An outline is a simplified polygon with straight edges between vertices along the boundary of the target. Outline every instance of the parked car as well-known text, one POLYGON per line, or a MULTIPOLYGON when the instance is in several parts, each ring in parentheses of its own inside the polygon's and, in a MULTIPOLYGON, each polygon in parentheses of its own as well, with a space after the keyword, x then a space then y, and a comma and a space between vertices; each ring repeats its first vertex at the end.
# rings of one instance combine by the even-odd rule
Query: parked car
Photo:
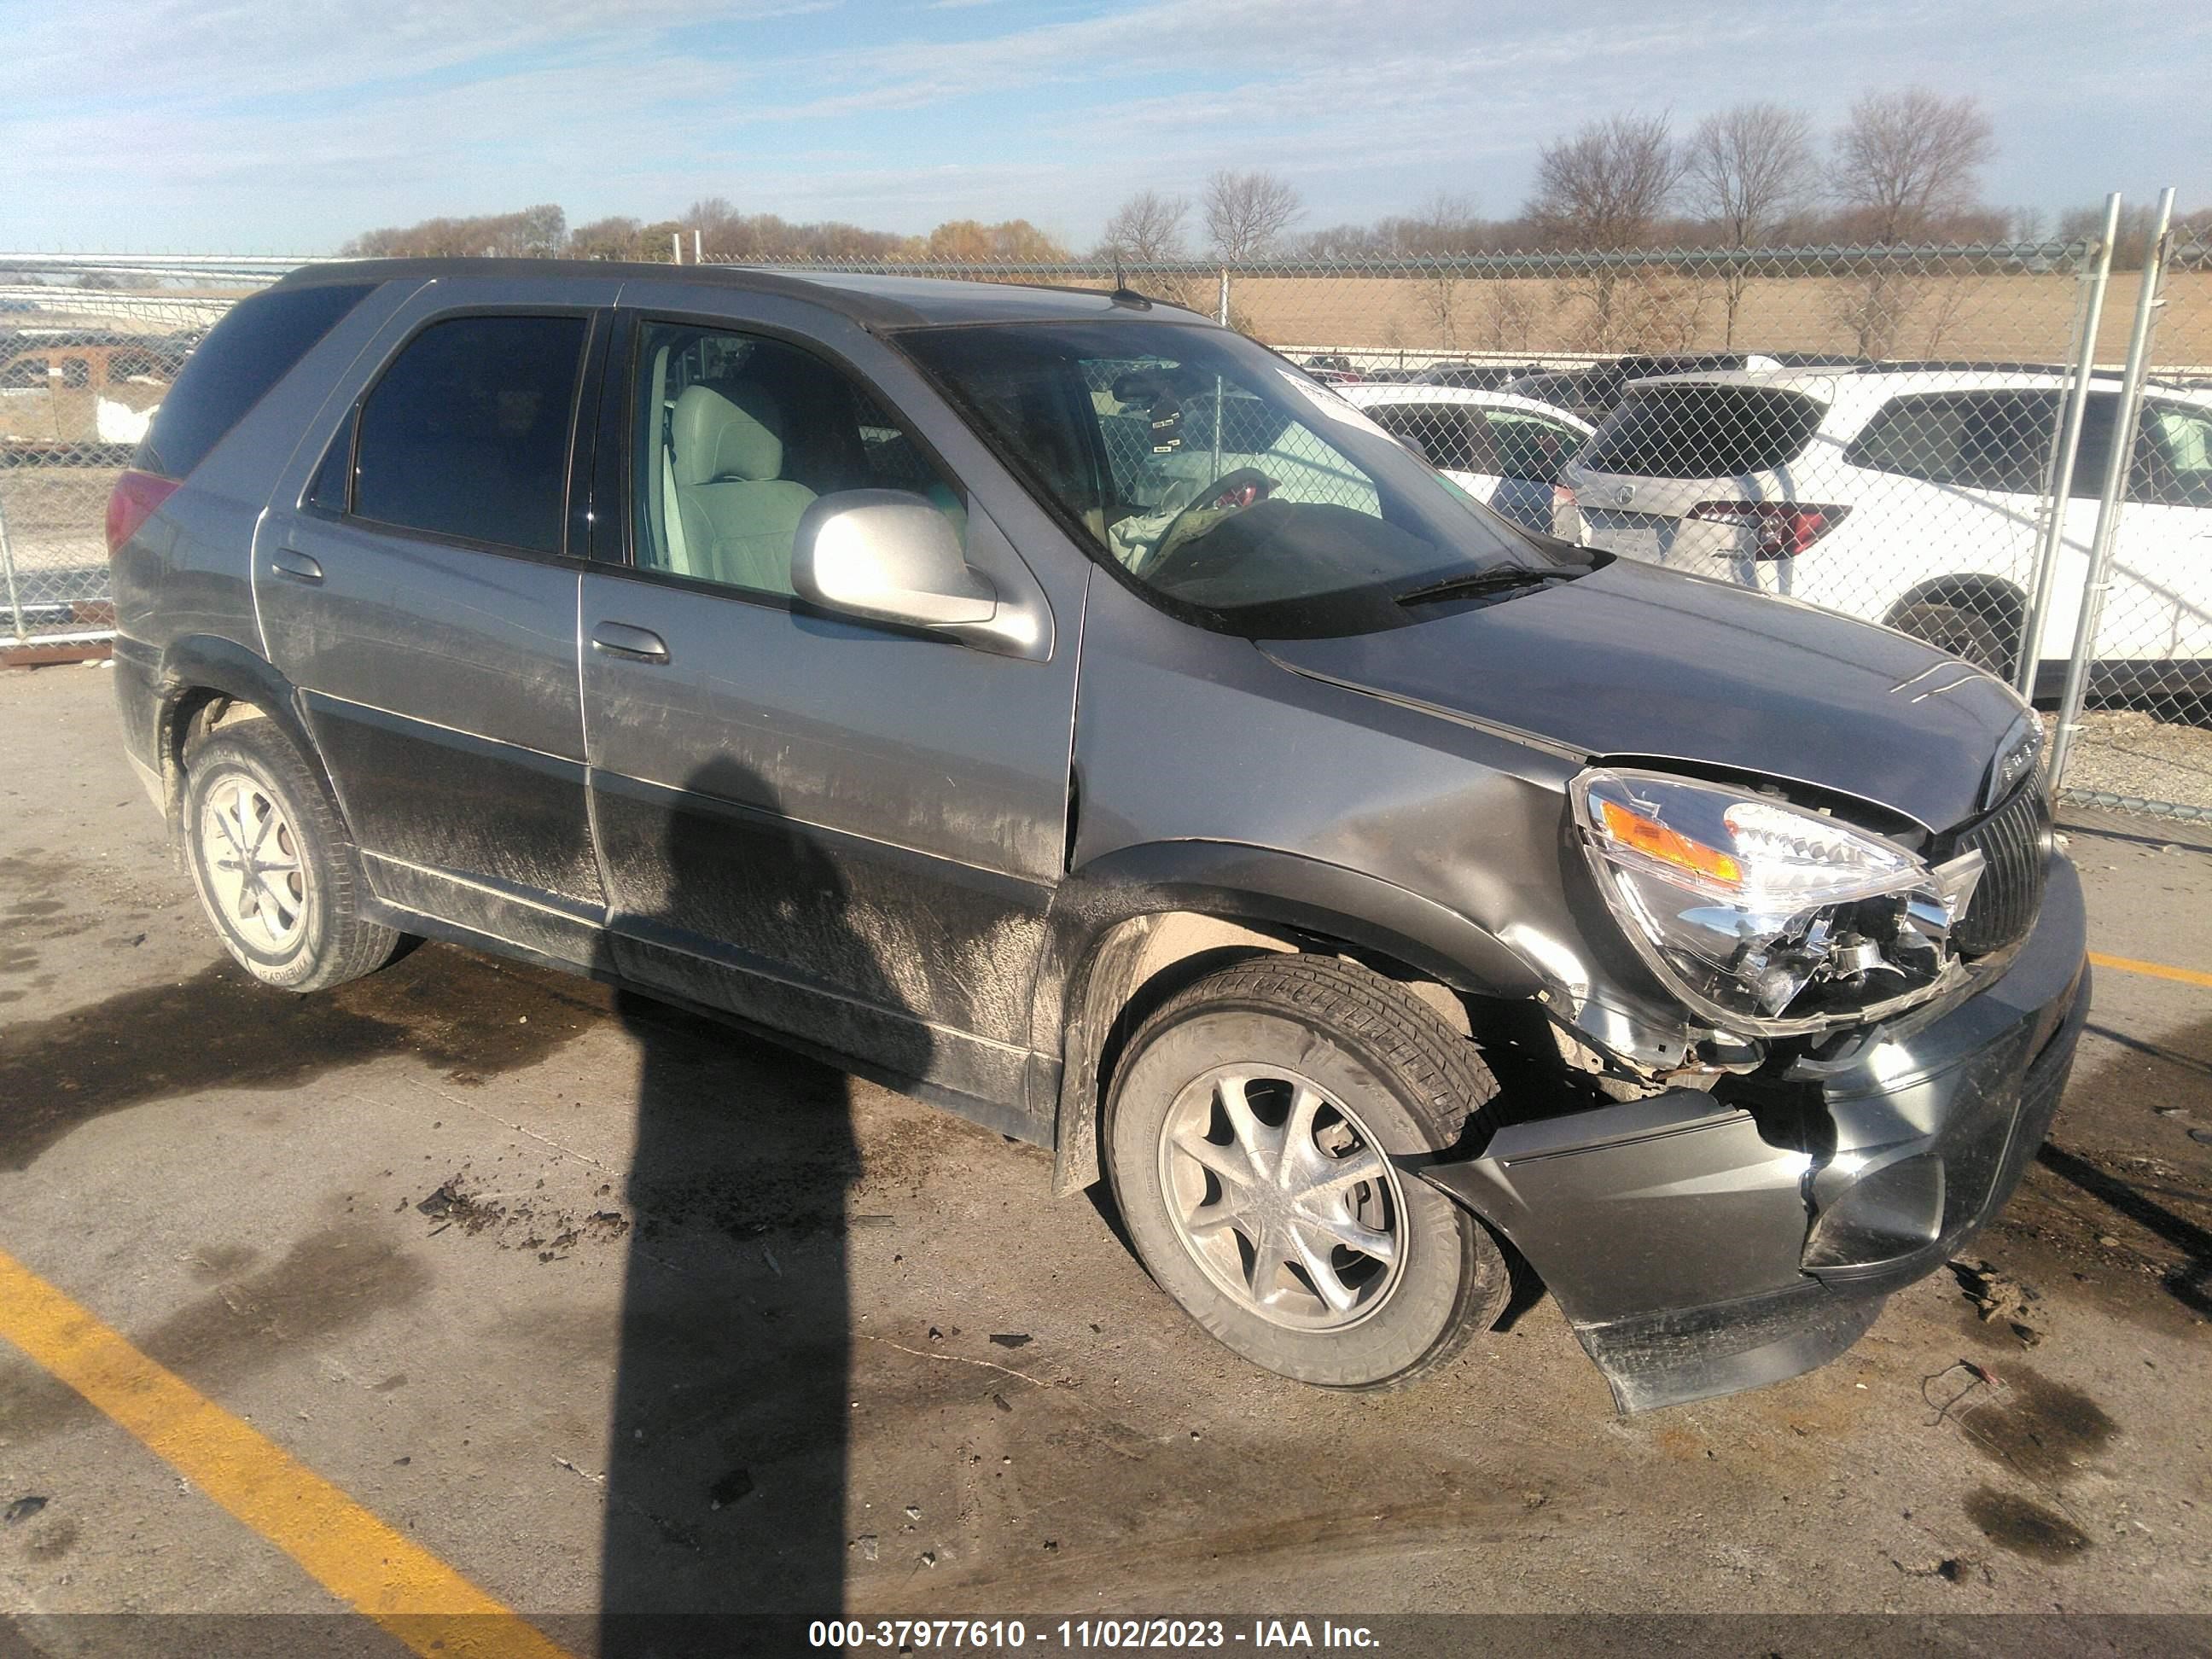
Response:
POLYGON ((1590 425, 1553 408, 1510 393, 1437 386, 1370 385, 1344 388, 1342 395, 1435 465, 1446 477, 1514 523, 1546 535, 1573 531, 1572 503, 1559 483, 1561 471, 1591 433, 1590 425))
POLYGON ((1577 370, 1548 372, 1514 378, 1506 382, 1504 389, 1553 404, 1593 422, 1601 420, 1618 405, 1630 385, 1641 379, 1722 370, 1771 370, 1781 366, 1774 360, 1757 354, 1727 353, 1668 356, 1628 356, 1577 370))
MULTIPOLYGON (((1577 458, 1566 476, 1586 544, 1794 598, 1899 628, 1990 671, 2009 676, 2018 659, 2034 585, 2044 488, 2061 420, 2063 382, 2051 373, 1948 370, 1698 375, 1638 384, 1577 458)), ((2148 395, 2127 483, 2096 651, 2100 684, 2212 684, 2212 392, 2155 386, 2148 395)), ((2118 400, 2117 381, 2093 380, 2038 656, 2039 686, 2055 694, 2072 647, 2118 400)))
POLYGON ((1227 328, 1136 297, 874 276, 473 258, 319 264, 237 306, 189 362, 110 506, 124 739, 232 957, 269 987, 310 993, 375 970, 417 934, 598 975, 823 1053, 1051 1151, 1057 1191, 1108 1182, 1131 1241, 1163 1290, 1232 1351, 1289 1377, 1342 1389, 1398 1383, 1437 1364, 1504 1305, 1510 1249, 1533 1264, 1627 1409, 1769 1382, 1841 1352, 1899 1285, 1937 1267, 2007 1200, 2058 1103, 2089 995, 2079 884, 2051 838, 2033 717, 1996 680, 1889 630, 1523 533, 1468 502, 1363 411, 1227 328))
POLYGON ((1490 362, 1446 362, 1432 363, 1415 377, 1420 384, 1483 391, 1499 391, 1516 380, 1542 372, 1538 365, 1532 363, 1515 365, 1490 362))
POLYGON ((1303 366, 1308 375, 1325 384, 1342 385, 1360 382, 1364 377, 1347 356, 1339 354, 1325 354, 1309 356, 1303 366))

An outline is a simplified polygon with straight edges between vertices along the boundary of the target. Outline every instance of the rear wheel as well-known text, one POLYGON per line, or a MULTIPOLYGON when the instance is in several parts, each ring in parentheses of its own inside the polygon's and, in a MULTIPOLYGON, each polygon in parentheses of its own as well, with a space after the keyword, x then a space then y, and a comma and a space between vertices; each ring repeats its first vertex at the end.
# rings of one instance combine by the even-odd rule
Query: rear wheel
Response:
POLYGON ((2010 675, 2017 627, 2001 623, 1969 606, 1952 603, 1924 601, 1903 607, 1893 618, 1890 625, 1998 677, 2010 675))
POLYGON ((1327 957, 1267 957, 1208 975, 1167 1003, 1139 1028, 1116 1073, 1105 1127, 1109 1176, 1133 1243, 1156 1280, 1209 1332, 1251 1362, 1298 1381, 1341 1389, 1401 1385, 1443 1362, 1503 1308, 1510 1279, 1499 1248, 1475 1218, 1399 1163, 1449 1147, 1498 1090, 1472 1046, 1411 994, 1367 970, 1327 957))
POLYGON ((370 973, 392 959, 402 936, 359 914, 364 890, 357 854, 321 785, 298 751, 271 720, 258 718, 227 726, 189 757, 184 818, 188 858, 202 902, 233 957, 255 977, 273 987, 301 992, 325 988, 370 973))

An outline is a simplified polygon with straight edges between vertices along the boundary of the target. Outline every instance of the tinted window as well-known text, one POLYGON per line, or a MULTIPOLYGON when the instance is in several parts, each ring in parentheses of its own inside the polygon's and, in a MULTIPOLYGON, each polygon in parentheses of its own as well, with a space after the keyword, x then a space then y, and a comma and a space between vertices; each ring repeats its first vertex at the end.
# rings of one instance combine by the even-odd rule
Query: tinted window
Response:
POLYGON ((1897 397, 1883 406, 1845 451, 1845 459, 1859 466, 1936 483, 2010 493, 2037 493, 2043 488, 2058 409, 2055 393, 2001 391, 1897 397))
POLYGON ((2129 498, 2148 504, 2212 507, 2212 411, 2153 401, 2142 408, 2129 498))
POLYGON ((964 531, 966 504, 896 420, 862 387, 823 360, 780 340, 685 325, 655 323, 643 328, 636 368, 634 489, 635 563, 749 592, 785 597, 793 594, 792 556, 799 520, 817 498, 854 489, 900 489, 926 497, 964 531))
POLYGON ((1389 432, 1412 443, 1419 453, 1440 469, 1487 474, 1495 472, 1480 412, 1452 405, 1381 404, 1367 411, 1389 432))
POLYGON ((1582 434, 1559 423, 1519 410, 1492 409, 1486 412, 1496 456, 1495 469, 1503 477, 1547 483, 1556 482, 1560 469, 1576 455, 1582 444, 1582 434))
POLYGON ((1583 463, 1599 471, 1657 478, 1704 479, 1734 477, 1784 466, 1802 452, 1820 422, 1822 405, 1803 394, 1771 388, 1686 383, 1638 389, 1605 420, 1586 445, 1583 463))
POLYGON ((373 289, 373 284, 328 284, 273 289, 242 301, 228 313, 186 360, 134 458, 134 467, 172 477, 185 477, 300 359, 373 289))
POLYGON ((364 519, 443 535, 552 554, 561 551, 571 424, 587 324, 580 317, 471 316, 434 324, 414 337, 382 375, 361 409, 352 510, 364 519))

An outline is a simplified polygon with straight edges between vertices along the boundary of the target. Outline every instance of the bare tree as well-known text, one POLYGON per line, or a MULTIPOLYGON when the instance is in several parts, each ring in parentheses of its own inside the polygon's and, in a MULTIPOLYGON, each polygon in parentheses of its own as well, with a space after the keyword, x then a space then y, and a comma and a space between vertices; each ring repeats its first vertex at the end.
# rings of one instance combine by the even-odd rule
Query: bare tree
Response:
MULTIPOLYGON (((1806 198, 1813 179, 1814 161, 1808 121, 1802 114, 1773 103, 1743 104, 1705 118, 1692 134, 1684 155, 1685 180, 1692 208, 1719 228, 1727 248, 1740 252, 1765 244, 1806 198)), ((1747 264, 1739 261, 1726 270, 1723 293, 1725 311, 1724 344, 1733 349, 1738 318, 1749 278, 1747 264)))
MULTIPOLYGON (((569 258, 607 260, 635 260, 645 256, 641 222, 633 216, 613 216, 575 227, 570 231, 566 251, 569 258)), ((664 239, 661 251, 666 251, 664 239)))
POLYGON ((1534 190, 1525 212, 1537 230, 1553 246, 1576 251, 1623 249, 1642 245, 1674 197, 1682 175, 1682 161, 1664 116, 1619 115, 1586 124, 1573 135, 1546 144, 1540 152, 1534 190))
POLYGON ((1865 215, 1869 232, 1880 244, 1893 245, 1923 237, 1946 216, 1971 210, 1978 200, 1979 169, 1995 154, 1991 122, 1972 94, 1949 97, 1921 87, 1891 94, 1870 94, 1857 101, 1836 139, 1831 185, 1842 204, 1865 215))
MULTIPOLYGON (((1857 101, 1835 140, 1830 184, 1838 202, 1857 216, 1856 231, 1881 246, 1923 240, 1940 230, 1943 221, 1973 210, 1978 199, 1979 169, 1994 153, 1991 124, 1972 95, 1948 97, 1922 87, 1895 93, 1867 94, 1857 101)), ((1833 309, 1867 356, 1884 357, 1894 350, 1906 322, 1926 295, 1924 280, 1885 266, 1841 286, 1833 309)), ((1934 331, 1939 337, 1946 325, 1939 319, 1934 331)))
MULTIPOLYGON (((1483 230, 1473 198, 1439 191, 1426 199, 1413 216, 1382 222, 1394 249, 1419 257, 1443 258, 1474 252, 1480 246, 1483 230)), ((1430 272, 1423 286, 1423 308, 1437 343, 1449 349, 1458 346, 1462 322, 1462 277, 1458 270, 1446 265, 1430 272)))
POLYGON ((1226 263, 1239 263, 1267 252, 1305 210, 1297 189, 1277 174, 1263 171, 1238 172, 1221 169, 1207 179, 1202 216, 1213 255, 1226 263))
POLYGON ((690 258, 696 235, 698 248, 708 258, 728 259, 738 258, 748 252, 745 219, 726 197, 714 196, 694 202, 684 216, 684 223, 691 234, 684 237, 686 257, 690 258))
POLYGON ((1166 196, 1148 188, 1128 198, 1106 222, 1099 247, 1100 254, 1132 262, 1152 262, 1181 258, 1184 253, 1184 232, 1191 205, 1188 199, 1180 196, 1166 196))
MULTIPOLYGON (((1678 188, 1682 174, 1681 157, 1663 116, 1619 115, 1586 124, 1574 134, 1544 145, 1539 155, 1535 187, 1524 215, 1547 246, 1569 252, 1601 252, 1644 246, 1678 188)), ((1584 301, 1589 308, 1588 339, 1593 349, 1608 350, 1619 343, 1621 285, 1638 278, 1609 263, 1595 262, 1570 270, 1562 280, 1567 296, 1584 301)))
POLYGON ((1480 252, 1485 242, 1487 228, 1480 218, 1474 198, 1440 191, 1429 196, 1413 215, 1403 220, 1383 221, 1399 247, 1416 255, 1444 256, 1480 252))
POLYGON ((1481 322, 1483 343, 1491 351, 1532 350, 1540 287, 1518 281, 1494 280, 1482 284, 1481 322))
POLYGON ((1014 219, 991 224, 969 220, 945 222, 932 230, 922 250, 926 257, 933 260, 978 264, 1060 261, 1068 258, 1067 250, 1053 237, 1025 219, 1014 219))
POLYGON ((1748 103, 1706 117, 1693 132, 1684 154, 1684 173, 1690 207, 1720 228, 1729 247, 1757 246, 1799 206, 1808 192, 1814 168, 1808 124, 1803 114, 1771 103, 1748 103))

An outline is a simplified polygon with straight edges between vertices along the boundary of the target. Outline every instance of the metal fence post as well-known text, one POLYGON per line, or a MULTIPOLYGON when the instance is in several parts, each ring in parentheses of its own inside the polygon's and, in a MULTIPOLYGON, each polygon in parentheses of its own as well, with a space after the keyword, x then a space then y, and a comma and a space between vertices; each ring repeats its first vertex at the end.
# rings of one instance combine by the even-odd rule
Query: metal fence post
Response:
POLYGON ((2119 515, 2121 495, 2129 477, 2142 392, 2145 369, 2168 238, 2174 191, 2169 185, 2160 196, 2142 271, 2103 483, 2081 601, 2049 768, 2050 787, 2054 795, 2063 788, 2065 769, 2087 692, 2119 515))
POLYGON ((1218 321, 1224 325, 1227 325, 1230 319, 1231 301, 1231 279, 1229 269, 1224 265, 1219 271, 1218 288, 1218 321))
POLYGON ((12 547, 8 532, 4 501, 0 501, 0 572, 4 572, 7 600, 15 641, 20 645, 27 641, 27 631, 22 610, 12 547))
POLYGON ((2041 647, 2056 568, 2063 550, 2064 523, 2088 395, 2122 198, 2117 191, 2107 198, 2105 222, 2097 244, 2087 252, 2093 266, 2085 275, 2087 285, 2082 305, 2079 349, 2073 368, 2073 379, 2063 407, 2063 425, 2052 458, 2044 503, 2045 520, 2040 526, 2035 574, 2015 665, 2015 684, 2022 696, 2033 699, 2040 664, 2041 647))

